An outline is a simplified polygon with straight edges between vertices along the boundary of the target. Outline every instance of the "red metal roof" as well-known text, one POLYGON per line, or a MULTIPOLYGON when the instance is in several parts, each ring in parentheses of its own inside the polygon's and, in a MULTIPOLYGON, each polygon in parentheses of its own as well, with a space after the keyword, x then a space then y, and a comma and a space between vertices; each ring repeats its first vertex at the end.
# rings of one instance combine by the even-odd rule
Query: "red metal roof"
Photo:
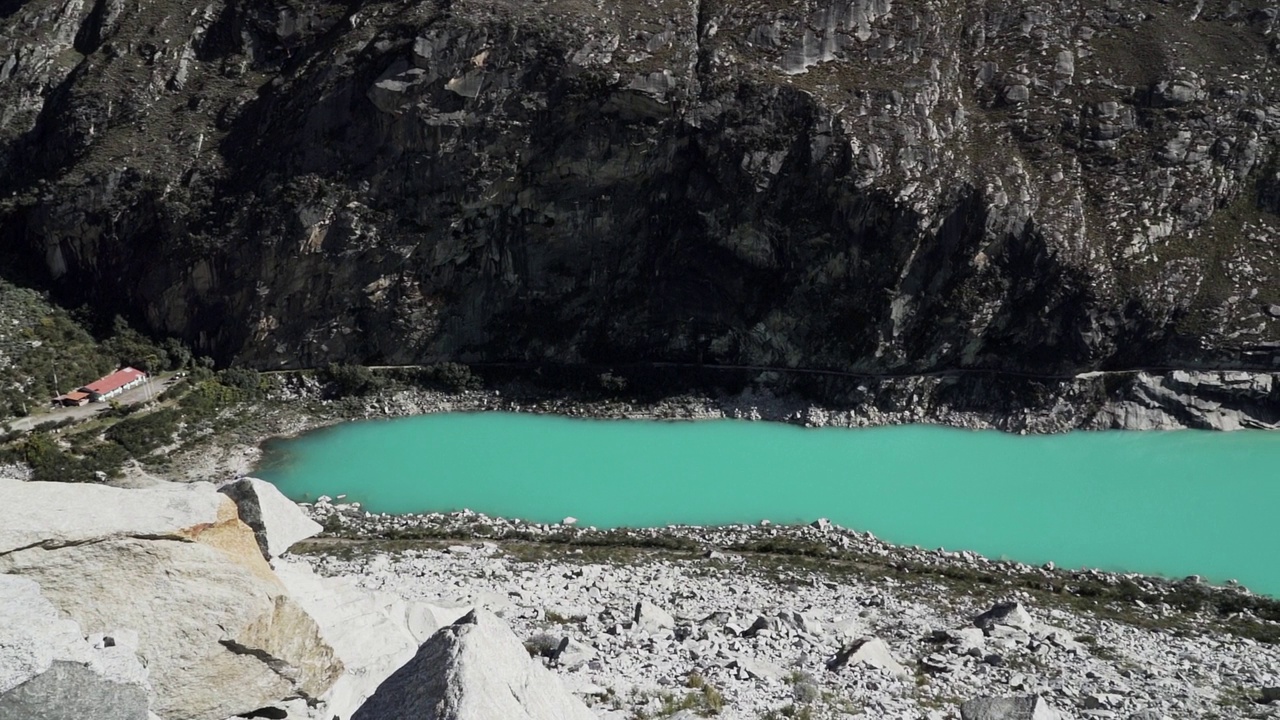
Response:
POLYGON ((85 386, 82 390, 99 395, 109 393, 122 387, 137 379, 145 376, 144 372, 130 367, 126 367, 85 386))

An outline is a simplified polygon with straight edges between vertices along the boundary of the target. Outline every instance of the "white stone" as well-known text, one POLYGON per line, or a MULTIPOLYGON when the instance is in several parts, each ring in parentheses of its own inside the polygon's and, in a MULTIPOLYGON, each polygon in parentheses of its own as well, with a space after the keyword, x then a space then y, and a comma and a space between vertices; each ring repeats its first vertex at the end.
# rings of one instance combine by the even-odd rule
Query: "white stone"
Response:
POLYGON ((187 528, 218 522, 222 498, 209 483, 164 484, 142 489, 129 490, 89 484, 34 482, 0 479, 0 494, 7 507, 16 510, 8 513, 0 524, 0 554, 37 546, 49 548, 77 544, 109 538, 138 537, 183 539, 187 528))
POLYGON ((787 675, 786 671, 781 667, 769 661, 745 656, 740 656, 731 660, 726 666, 731 669, 739 669, 752 678, 764 680, 781 680, 787 675))
POLYGON ((432 718, 436 720, 596 720, 595 716, 582 702, 567 691, 554 674, 530 658, 519 639, 499 618, 483 610, 476 610, 433 635, 419 650, 414 658, 380 685, 376 693, 352 716, 351 720, 400 720, 410 718, 432 718))
POLYGON ((414 656, 420 644, 439 628, 432 608, 424 603, 407 602, 395 595, 364 590, 347 578, 321 578, 305 563, 276 560, 274 570, 292 596, 318 623, 321 635, 334 650, 344 667, 344 672, 322 698, 329 716, 348 718, 377 688, 380 683, 414 656))
POLYGON ((907 677, 910 673, 893 656, 885 642, 879 638, 872 637, 859 640, 842 649, 828 664, 829 669, 837 669, 849 665, 861 665, 881 669, 896 677, 907 677))
POLYGON ((244 478, 239 481, 222 486, 219 491, 232 498, 238 508, 240 519, 252 528, 259 545, 268 559, 280 556, 296 543, 319 534, 323 529, 320 524, 312 520, 293 502, 287 498, 271 483, 255 478, 244 478))
POLYGON ((661 608, 647 601, 640 601, 636 606, 633 616, 633 621, 637 628, 649 633, 658 633, 673 628, 675 624, 674 618, 667 612, 661 608))
POLYGON ((1030 632, 1037 624, 1023 605, 1016 602, 997 603, 997 605, 975 618, 974 625, 987 631, 996 626, 1005 626, 1030 632))
POLYGON ((817 637, 823 634, 823 626, 814 613, 808 612, 799 612, 791 611, 778 614, 781 621, 789 626, 799 631, 812 636, 817 637))
POLYGON ((1023 697, 989 698, 978 698, 963 703, 961 707, 961 720, 1062 720, 1062 715, 1051 707, 1040 696, 1025 696, 1023 697))

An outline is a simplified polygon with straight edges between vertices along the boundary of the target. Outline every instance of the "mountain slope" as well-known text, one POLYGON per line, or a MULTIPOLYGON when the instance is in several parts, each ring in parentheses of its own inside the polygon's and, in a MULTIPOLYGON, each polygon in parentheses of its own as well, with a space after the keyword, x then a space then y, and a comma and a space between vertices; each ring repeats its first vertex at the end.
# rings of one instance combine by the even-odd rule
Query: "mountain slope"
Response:
POLYGON ((107 306, 222 359, 264 367, 313 366, 336 360, 389 364, 441 360, 601 363, 661 361, 904 373, 980 369, 1052 374, 1135 367, 1275 368, 1280 362, 1280 192, 1274 139, 1280 123, 1276 10, 1260 2, 1064 2, 1053 5, 953 1, 598 0, 307 3, 189 0, 34 0, 0 6, 0 242, 69 300, 107 306))

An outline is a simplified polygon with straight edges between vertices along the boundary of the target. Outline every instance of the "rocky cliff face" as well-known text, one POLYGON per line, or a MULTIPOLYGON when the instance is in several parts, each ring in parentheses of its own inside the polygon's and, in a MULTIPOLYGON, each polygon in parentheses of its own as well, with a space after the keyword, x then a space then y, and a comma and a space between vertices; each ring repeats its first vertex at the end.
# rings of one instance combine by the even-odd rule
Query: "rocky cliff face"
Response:
POLYGON ((444 359, 610 363, 639 360, 907 373, 976 369, 1052 374, 1135 367, 1272 369, 1280 365, 1280 191, 1275 139, 1280 123, 1280 42, 1275 5, 1253 0, 1015 3, 938 0, 601 0, 381 2, 33 0, 0 6, 0 243, 53 281, 66 297, 123 310, 218 357, 266 367, 311 366, 334 360, 398 363, 444 359))

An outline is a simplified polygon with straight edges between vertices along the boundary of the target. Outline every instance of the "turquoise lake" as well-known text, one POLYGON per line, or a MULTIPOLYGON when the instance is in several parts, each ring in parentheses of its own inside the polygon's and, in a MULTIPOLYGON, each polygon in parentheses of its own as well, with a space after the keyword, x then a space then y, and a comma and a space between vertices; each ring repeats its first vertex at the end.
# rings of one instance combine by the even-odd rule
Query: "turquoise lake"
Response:
POLYGON ((600 528, 771 521, 775 523, 809 522, 821 516, 897 543, 972 550, 994 558, 1179 576, 1198 574, 1219 582, 1233 577, 1257 592, 1280 596, 1280 432, 1081 432, 1052 436, 1019 436, 924 426, 904 426, 867 429, 806 429, 782 424, 738 421, 591 421, 523 414, 480 413, 435 415, 344 424, 271 445, 259 473, 296 501, 345 494, 371 511, 394 513, 470 509, 489 514, 553 523, 569 515, 600 528))

